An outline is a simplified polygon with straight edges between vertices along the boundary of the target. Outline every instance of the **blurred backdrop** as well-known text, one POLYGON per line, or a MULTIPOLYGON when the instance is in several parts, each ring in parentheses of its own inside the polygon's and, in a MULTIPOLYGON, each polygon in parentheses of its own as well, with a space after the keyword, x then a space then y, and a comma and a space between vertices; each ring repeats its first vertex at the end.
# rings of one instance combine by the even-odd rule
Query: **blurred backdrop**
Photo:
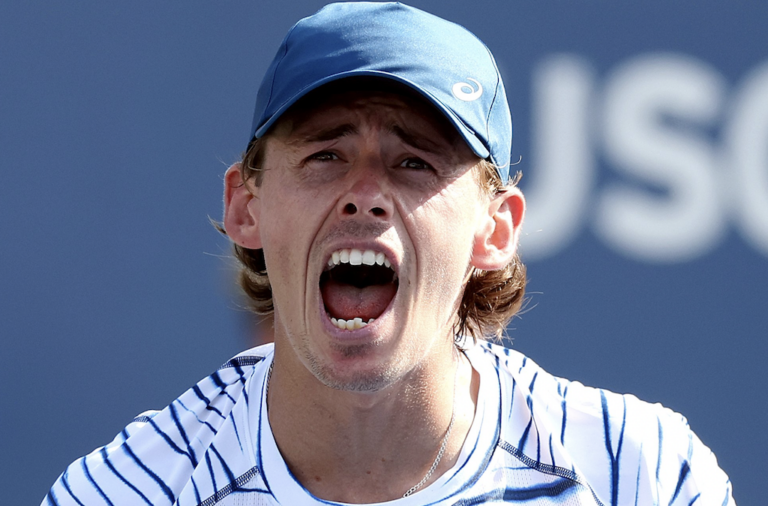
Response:
MULTIPOLYGON (((318 0, 125 2, 12 0, 0 2, 0 389, 0 485, 4 504, 37 504, 69 462, 112 439, 133 416, 149 408, 160 408, 239 351, 255 344, 258 333, 233 287, 228 244, 208 223, 221 215, 222 174, 246 145, 257 84, 290 24, 324 4, 318 0)), ((515 153, 531 209, 521 244, 530 279, 527 309, 509 328, 510 343, 555 374, 664 404, 684 414, 730 475, 739 504, 759 504, 766 473, 768 394, 764 365, 768 356, 768 93, 768 3, 729 0, 629 1, 585 0, 415 0, 410 3, 467 26, 491 47, 504 76, 515 120, 515 153)))

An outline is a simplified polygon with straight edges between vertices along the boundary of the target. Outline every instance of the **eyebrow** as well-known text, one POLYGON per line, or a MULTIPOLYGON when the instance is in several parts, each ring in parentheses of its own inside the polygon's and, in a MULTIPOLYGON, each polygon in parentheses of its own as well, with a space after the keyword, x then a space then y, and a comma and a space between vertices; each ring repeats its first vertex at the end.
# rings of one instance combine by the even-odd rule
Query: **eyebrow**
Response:
POLYGON ((357 128, 351 124, 344 124, 335 127, 313 132, 307 135, 302 137, 302 141, 308 143, 328 141, 337 139, 349 135, 354 134, 358 132, 357 128))
MULTIPOLYGON (((388 127, 389 131, 399 138, 402 142, 420 150, 431 153, 435 153, 442 152, 441 146, 437 143, 424 136, 395 124, 388 127)), ((306 143, 325 142, 337 139, 349 135, 353 135, 358 133, 358 128, 354 125, 350 123, 346 123, 334 127, 311 132, 306 135, 301 137, 301 141, 306 143)))
POLYGON ((407 131, 398 125, 393 125, 388 129, 402 141, 407 144, 420 150, 431 153, 441 152, 440 145, 417 133, 407 131))

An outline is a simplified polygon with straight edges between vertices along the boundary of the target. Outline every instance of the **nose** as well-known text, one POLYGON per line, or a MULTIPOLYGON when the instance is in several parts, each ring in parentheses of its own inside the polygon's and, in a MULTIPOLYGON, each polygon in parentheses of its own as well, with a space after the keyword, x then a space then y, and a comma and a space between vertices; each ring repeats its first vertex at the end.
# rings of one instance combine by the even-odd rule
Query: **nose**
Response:
POLYGON ((380 162, 369 161, 354 168, 348 174, 348 188, 338 204, 338 211, 342 217, 372 218, 386 221, 392 216, 393 206, 386 178, 386 170, 380 162))

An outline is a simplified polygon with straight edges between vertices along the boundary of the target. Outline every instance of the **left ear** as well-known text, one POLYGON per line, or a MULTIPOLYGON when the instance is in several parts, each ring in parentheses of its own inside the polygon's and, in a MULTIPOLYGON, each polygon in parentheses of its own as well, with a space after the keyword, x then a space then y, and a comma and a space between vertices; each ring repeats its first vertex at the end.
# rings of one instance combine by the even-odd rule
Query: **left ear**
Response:
POLYGON ((489 271, 501 269, 512 261, 516 252, 521 227, 525 211, 525 200, 518 187, 511 187, 493 197, 489 203, 488 212, 482 216, 475 234, 471 265, 479 269, 489 271))

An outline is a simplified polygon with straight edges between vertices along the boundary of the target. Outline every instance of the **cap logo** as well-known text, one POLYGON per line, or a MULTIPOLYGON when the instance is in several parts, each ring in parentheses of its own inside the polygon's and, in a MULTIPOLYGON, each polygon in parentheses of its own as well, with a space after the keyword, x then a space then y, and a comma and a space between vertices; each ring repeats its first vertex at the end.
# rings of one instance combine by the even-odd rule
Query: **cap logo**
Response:
POLYGON ((482 85, 477 80, 470 78, 466 79, 478 85, 476 90, 471 84, 464 82, 455 83, 452 88, 453 95, 458 99, 466 102, 470 102, 476 100, 481 97, 483 90, 482 85))

